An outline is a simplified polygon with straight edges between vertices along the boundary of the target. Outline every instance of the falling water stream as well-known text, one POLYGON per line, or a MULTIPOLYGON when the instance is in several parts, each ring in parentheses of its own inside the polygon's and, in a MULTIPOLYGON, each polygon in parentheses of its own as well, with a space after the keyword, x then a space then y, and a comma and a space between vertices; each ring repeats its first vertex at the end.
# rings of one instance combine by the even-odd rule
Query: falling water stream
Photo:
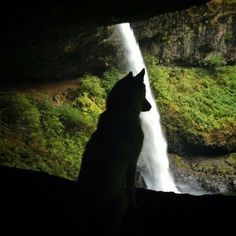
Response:
POLYGON ((127 69, 133 72, 134 75, 140 72, 144 67, 146 72, 145 75, 144 82, 146 86, 146 97, 152 106, 152 109, 148 112, 142 112, 140 116, 142 124, 144 135, 144 141, 141 153, 139 158, 139 162, 143 162, 145 166, 145 171, 141 172, 144 179, 148 189, 160 191, 167 191, 178 192, 172 177, 169 170, 169 162, 167 152, 167 143, 161 129, 160 118, 156 103, 151 90, 148 75, 138 43, 137 43, 132 29, 131 28, 129 23, 123 23, 117 25, 117 30, 122 42, 125 58, 127 62, 127 69))

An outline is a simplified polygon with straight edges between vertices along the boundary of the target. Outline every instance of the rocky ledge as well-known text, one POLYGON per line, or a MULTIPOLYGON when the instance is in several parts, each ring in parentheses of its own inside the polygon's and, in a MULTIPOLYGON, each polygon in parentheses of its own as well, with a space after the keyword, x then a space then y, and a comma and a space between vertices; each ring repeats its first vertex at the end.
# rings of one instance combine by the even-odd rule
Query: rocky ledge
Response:
MULTIPOLYGON (((78 194, 76 195, 76 187, 75 182, 37 172, 1 167, 0 170, 1 205, 0 218, 1 233, 5 235, 62 235, 83 235, 81 221, 78 221, 80 198, 78 194)), ((236 209, 236 197, 232 196, 216 195, 192 196, 188 194, 179 194, 158 192, 142 189, 136 189, 136 197, 139 209, 130 219, 127 215, 126 221, 133 227, 124 227, 123 231, 121 235, 152 235, 153 233, 169 235, 189 235, 193 231, 199 235, 203 233, 212 235, 220 233, 227 235, 233 233, 234 219, 232 216, 236 209)), ((91 233, 97 233, 97 229, 90 225, 89 226, 91 233)), ((92 212, 87 213, 92 215, 92 212)))
POLYGON ((195 157, 181 157, 177 155, 170 154, 170 165, 172 173, 175 178, 176 183, 179 188, 181 192, 191 192, 191 190, 194 194, 215 193, 236 193, 236 175, 235 154, 231 154, 226 156, 218 157, 195 157))
POLYGON ((134 29, 143 51, 151 52, 158 59, 159 63, 168 65, 172 64, 179 65, 197 66, 207 64, 211 59, 216 58, 221 59, 222 64, 236 64, 236 1, 222 0, 217 1, 212 1, 208 4, 203 5, 199 7, 195 7, 182 11, 168 13, 138 22, 133 24, 134 29))

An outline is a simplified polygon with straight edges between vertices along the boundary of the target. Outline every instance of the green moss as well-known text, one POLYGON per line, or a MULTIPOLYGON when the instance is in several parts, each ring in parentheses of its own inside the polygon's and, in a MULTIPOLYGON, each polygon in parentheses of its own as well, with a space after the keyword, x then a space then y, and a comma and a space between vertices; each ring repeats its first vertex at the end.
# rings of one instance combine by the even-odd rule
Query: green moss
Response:
POLYGON ((222 66, 226 65, 226 61, 224 57, 220 54, 215 52, 212 52, 210 53, 204 58, 203 63, 208 66, 211 67, 215 67, 222 66))
POLYGON ((235 174, 235 166, 232 165, 226 160, 230 157, 220 157, 222 158, 214 159, 206 159, 198 161, 194 163, 191 163, 191 166, 192 170, 210 175, 224 176, 233 175, 235 174))
POLYGON ((186 163, 182 157, 177 155, 175 155, 173 159, 174 163, 174 166, 178 167, 176 168, 185 169, 189 169, 189 167, 188 163, 186 163))
POLYGON ((234 40, 234 36, 232 30, 228 30, 225 34, 225 40, 226 42, 230 42, 234 40))
POLYGON ((224 0, 224 2, 231 4, 235 4, 236 2, 236 0, 224 0))
POLYGON ((236 153, 234 153, 230 154, 226 159, 226 161, 230 166, 234 167, 234 168, 236 172, 236 153))

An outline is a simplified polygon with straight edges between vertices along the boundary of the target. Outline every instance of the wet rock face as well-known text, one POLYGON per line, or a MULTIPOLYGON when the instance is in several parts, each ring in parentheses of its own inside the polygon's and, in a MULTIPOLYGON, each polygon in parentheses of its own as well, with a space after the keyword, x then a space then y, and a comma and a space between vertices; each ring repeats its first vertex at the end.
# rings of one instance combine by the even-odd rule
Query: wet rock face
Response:
MULTIPOLYGON (((199 157, 195 157, 195 160, 178 156, 179 161, 181 161, 183 165, 176 164, 175 160, 176 156, 172 154, 169 154, 170 167, 170 171, 174 178, 177 189, 182 193, 187 193, 195 195, 209 194, 214 193, 236 193, 236 183, 235 174, 231 173, 232 174, 226 174, 222 175, 222 173, 217 173, 213 174, 210 172, 200 170, 200 168, 192 168, 190 164, 194 164, 195 166, 199 165, 199 157)), ((139 163, 137 170, 136 181, 136 187, 141 188, 147 188, 145 181, 141 173, 145 172, 146 168, 145 168, 144 164, 139 163)), ((211 165, 207 164, 210 158, 208 157, 200 157, 201 161, 205 163, 205 168, 211 169, 211 165)))
POLYGON ((143 173, 144 173, 146 169, 144 163, 138 163, 137 167, 136 178, 136 187, 141 188, 146 188, 147 190, 147 185, 142 174, 143 173))
POLYGON ((228 3, 223 1, 223 2, 217 4, 213 3, 196 8, 192 8, 184 11, 164 14, 141 22, 135 23, 133 25, 135 32, 139 40, 141 48, 155 55, 161 64, 171 64, 197 66, 205 64, 207 59, 216 53, 229 64, 236 64, 236 15, 235 11, 236 3, 228 3))
POLYGON ((174 174, 177 187, 179 188, 181 192, 189 191, 191 194, 191 191, 198 193, 224 193, 229 192, 234 190, 229 188, 229 184, 227 180, 221 180, 218 178, 214 176, 201 176, 201 174, 197 173, 193 173, 179 169, 173 169, 173 174, 174 174))
POLYGON ((199 194, 212 193, 236 193, 235 176, 235 164, 230 164, 231 171, 229 171, 229 167, 225 161, 224 157, 210 157, 204 156, 186 157, 182 157, 171 154, 169 154, 170 168, 175 179, 175 183, 181 192, 187 192, 199 194))

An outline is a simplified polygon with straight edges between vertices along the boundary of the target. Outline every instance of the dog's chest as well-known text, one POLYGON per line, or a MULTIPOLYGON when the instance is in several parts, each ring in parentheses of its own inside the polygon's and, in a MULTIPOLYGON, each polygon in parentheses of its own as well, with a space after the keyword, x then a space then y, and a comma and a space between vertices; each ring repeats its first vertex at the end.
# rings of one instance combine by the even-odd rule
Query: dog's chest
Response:
POLYGON ((129 112, 110 112, 108 113, 104 113, 100 118, 98 126, 98 132, 106 139, 107 137, 111 139, 111 140, 114 139, 122 141, 126 140, 129 143, 137 143, 137 144, 143 141, 143 133, 140 122, 139 115, 133 114, 129 112))

